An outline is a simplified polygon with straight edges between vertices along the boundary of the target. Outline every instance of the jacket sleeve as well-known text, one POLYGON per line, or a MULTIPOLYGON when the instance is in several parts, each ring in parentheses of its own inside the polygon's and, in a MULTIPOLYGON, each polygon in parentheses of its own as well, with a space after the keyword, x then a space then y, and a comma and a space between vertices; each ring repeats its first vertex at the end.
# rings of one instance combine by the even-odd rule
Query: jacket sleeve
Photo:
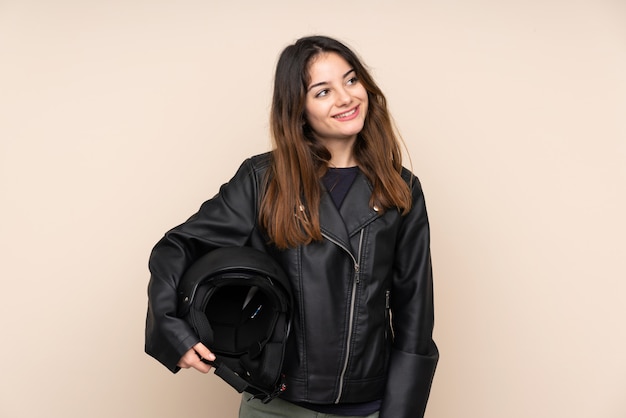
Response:
POLYGON ((182 224, 168 231, 152 250, 149 261, 151 275, 148 287, 148 304, 145 334, 145 351, 173 372, 179 371, 177 363, 184 353, 200 340, 185 321, 177 317, 177 286, 184 272, 199 257, 216 248, 228 246, 243 246, 248 242, 256 227, 257 211, 257 188, 256 173, 250 160, 246 160, 231 180, 222 186, 216 196, 202 204, 198 212, 182 224))
POLYGON ((438 350, 432 338, 434 320, 432 272, 430 252, 430 234, 424 198, 419 181, 413 176, 412 186, 413 206, 410 212, 403 217, 403 223, 396 248, 395 269, 391 297, 391 305, 394 336, 386 387, 380 414, 380 418, 420 418, 424 416, 432 382, 439 356, 438 350))

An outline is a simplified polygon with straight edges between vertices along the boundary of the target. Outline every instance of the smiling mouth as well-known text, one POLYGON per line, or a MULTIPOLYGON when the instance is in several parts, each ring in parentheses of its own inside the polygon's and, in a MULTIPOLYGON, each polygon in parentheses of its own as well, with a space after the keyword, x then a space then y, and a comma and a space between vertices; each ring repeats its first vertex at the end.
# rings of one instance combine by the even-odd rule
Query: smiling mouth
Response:
POLYGON ((346 112, 333 116, 333 118, 340 120, 349 120, 353 118, 358 115, 359 106, 356 107, 346 112))

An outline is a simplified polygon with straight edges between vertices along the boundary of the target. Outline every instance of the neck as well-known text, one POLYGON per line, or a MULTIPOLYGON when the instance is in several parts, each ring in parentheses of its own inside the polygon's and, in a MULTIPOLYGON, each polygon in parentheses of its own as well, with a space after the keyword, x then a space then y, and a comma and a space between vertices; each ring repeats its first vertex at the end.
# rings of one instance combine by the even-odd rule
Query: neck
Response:
POLYGON ((330 167, 341 168, 353 167, 357 165, 357 163, 353 153, 353 147, 355 140, 346 141, 345 139, 340 141, 325 141, 324 145, 331 154, 331 158, 328 164, 330 167))
POLYGON ((333 168, 347 168, 357 166, 356 160, 351 156, 348 158, 336 158, 333 154, 333 156, 329 162, 328 165, 333 168))

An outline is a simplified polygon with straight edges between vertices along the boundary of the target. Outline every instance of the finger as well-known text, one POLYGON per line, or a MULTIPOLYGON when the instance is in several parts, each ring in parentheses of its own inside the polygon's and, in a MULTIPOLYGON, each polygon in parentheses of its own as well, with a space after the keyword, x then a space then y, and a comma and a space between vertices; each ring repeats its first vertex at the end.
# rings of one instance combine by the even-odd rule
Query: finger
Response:
POLYGON ((193 350, 196 352, 200 359, 205 359, 209 361, 215 361, 216 357, 215 356, 205 345, 201 343, 196 343, 198 344, 194 345, 193 350))
POLYGON ((183 368, 187 369, 191 367, 191 363, 197 359, 199 358, 193 349, 191 350, 187 351, 181 358, 177 364, 177 366, 183 368))
POLYGON ((206 374, 210 371, 212 367, 209 365, 203 362, 198 358, 198 359, 191 363, 190 366, 198 371, 206 374))
POLYGON ((201 365, 204 364, 199 354, 192 347, 183 355, 177 364, 179 367, 187 369, 190 368, 199 368, 206 371, 206 367, 202 367, 201 365))

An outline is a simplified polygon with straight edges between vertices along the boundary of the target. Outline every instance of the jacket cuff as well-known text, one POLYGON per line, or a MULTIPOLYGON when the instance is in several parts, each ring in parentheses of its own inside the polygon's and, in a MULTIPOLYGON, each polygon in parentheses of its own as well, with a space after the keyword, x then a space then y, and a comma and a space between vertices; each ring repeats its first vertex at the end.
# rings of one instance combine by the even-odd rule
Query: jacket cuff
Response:
POLYGON ((408 353, 397 350, 392 350, 385 393, 380 413, 380 418, 420 418, 424 416, 432 382, 439 356, 438 349, 433 341, 429 355, 421 355, 408 353))

